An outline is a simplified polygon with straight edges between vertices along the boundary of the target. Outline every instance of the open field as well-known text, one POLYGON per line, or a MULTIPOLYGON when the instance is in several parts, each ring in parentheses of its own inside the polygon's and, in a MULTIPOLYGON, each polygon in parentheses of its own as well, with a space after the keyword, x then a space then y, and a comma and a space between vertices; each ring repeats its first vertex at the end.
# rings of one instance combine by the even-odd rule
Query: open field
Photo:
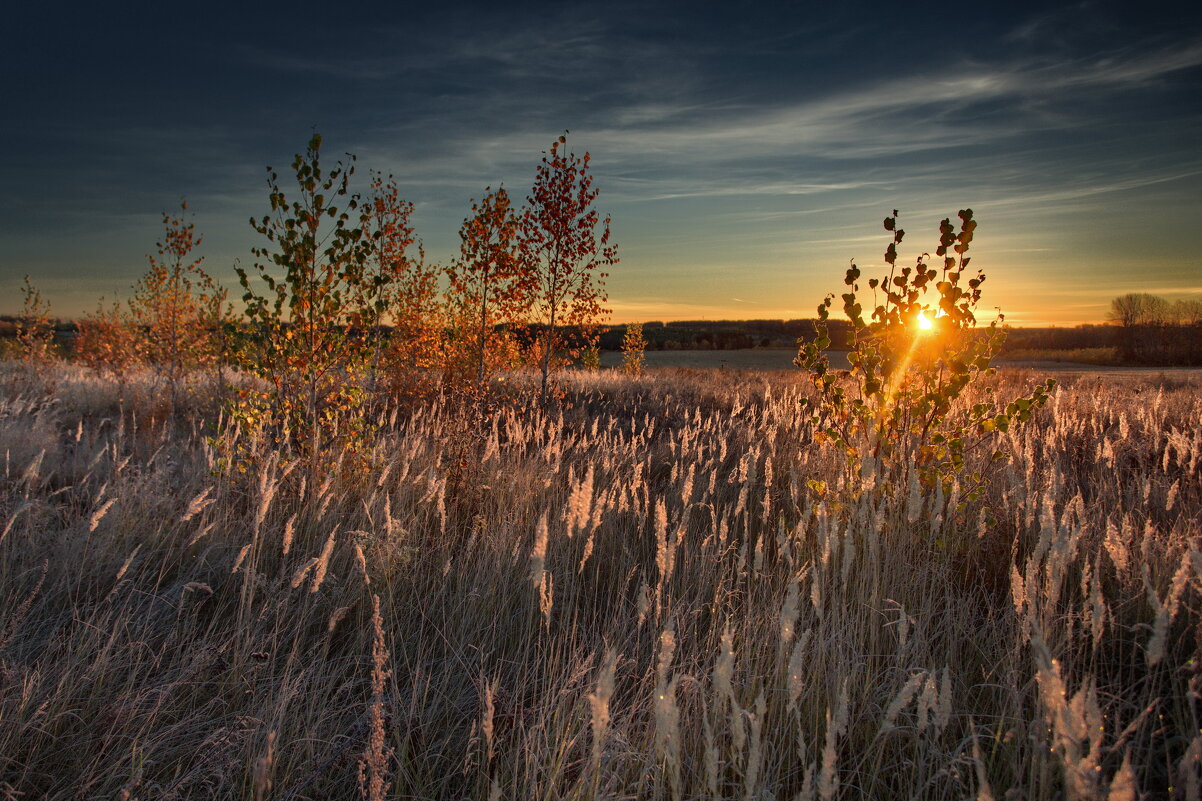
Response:
MULTIPOLYGON (((797 404, 809 388, 793 373, 657 370, 636 379, 611 371, 568 375, 562 404, 545 413, 533 402, 528 377, 514 376, 490 423, 477 430, 450 404, 379 410, 370 450, 316 483, 287 452, 259 449, 245 473, 218 469, 230 434, 218 429, 215 399, 198 388, 176 422, 161 421, 161 389, 140 375, 122 390, 75 367, 52 367, 35 376, 8 365, 0 382, 0 798, 514 799, 1199 798, 1202 749, 1202 427, 1202 395, 1194 380, 1077 376, 1027 425, 999 437, 1011 461, 991 464, 971 455, 969 471, 982 471, 986 494, 973 505, 895 481, 899 466, 869 461, 845 472, 797 404)), ((1008 370, 992 380, 1002 394, 1017 393, 1030 374, 1008 370)))

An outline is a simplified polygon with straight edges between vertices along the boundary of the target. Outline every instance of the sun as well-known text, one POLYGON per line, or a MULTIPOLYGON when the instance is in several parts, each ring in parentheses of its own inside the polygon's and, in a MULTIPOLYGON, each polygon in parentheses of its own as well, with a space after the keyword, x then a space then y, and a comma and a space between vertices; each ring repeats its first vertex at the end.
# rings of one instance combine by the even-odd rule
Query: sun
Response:
POLYGON ((920 331, 930 331, 933 327, 933 322, 925 316, 925 310, 920 310, 917 319, 917 325, 920 331))

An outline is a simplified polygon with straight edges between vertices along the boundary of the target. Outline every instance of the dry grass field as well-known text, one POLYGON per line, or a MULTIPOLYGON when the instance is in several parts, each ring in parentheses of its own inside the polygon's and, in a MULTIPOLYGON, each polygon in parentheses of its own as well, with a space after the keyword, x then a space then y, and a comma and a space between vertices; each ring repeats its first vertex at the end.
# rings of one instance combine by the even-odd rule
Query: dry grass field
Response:
MULTIPOLYGON (((521 375, 482 432, 447 405, 381 410, 370 451, 316 483, 285 453, 263 452, 246 473, 218 469, 225 430, 213 399, 200 388, 174 423, 161 420, 161 390, 139 375, 123 391, 74 367, 51 367, 34 376, 8 365, 0 381, 0 799, 833 799, 1199 799, 1202 746, 1202 392, 1190 377, 1160 385, 1146 377, 1068 381, 1028 425, 999 436, 1011 460, 986 466, 987 495, 960 513, 955 498, 886 484, 891 466, 867 462, 853 479, 839 472, 797 402, 809 390, 797 373, 655 370, 636 378, 609 371, 568 375, 562 402, 544 413, 521 375)), ((1030 376, 1007 370, 992 381, 1019 384, 1030 376)))

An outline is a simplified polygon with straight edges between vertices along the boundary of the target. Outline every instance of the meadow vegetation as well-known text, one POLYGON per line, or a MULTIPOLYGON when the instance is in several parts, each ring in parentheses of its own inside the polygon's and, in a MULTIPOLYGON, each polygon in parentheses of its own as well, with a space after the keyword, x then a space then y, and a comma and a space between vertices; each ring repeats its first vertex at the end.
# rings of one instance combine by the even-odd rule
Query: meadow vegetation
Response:
MULTIPOLYGON (((815 390, 794 373, 573 373, 562 404, 548 411, 537 402, 538 372, 509 376, 512 393, 480 435, 438 401, 381 412, 364 458, 313 483, 299 456, 268 448, 253 472, 223 474, 208 423, 214 396, 194 386, 174 425, 155 415, 162 404, 148 371, 117 382, 68 365, 36 373, 8 366, 0 409, 4 522, 0 542, 0 786, 7 797, 341 798, 364 797, 481 798, 1005 798, 1198 798, 1201 558, 1198 540, 1202 404, 1197 387, 1083 382, 1061 388, 1029 424, 998 436, 1012 459, 992 465, 979 513, 967 517, 916 484, 897 497, 864 493, 884 468, 871 462, 851 476, 798 405, 815 390)), ((986 379, 1002 393, 1029 385, 1022 376, 986 379)))

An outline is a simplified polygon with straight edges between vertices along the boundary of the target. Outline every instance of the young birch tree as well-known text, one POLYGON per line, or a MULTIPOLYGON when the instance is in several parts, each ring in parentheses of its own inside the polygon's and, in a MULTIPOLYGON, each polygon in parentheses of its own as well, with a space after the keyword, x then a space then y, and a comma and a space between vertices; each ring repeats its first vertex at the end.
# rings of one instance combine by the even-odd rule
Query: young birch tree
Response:
POLYGON ((211 370, 217 385, 218 397, 224 401, 227 390, 227 381, 225 369, 231 358, 231 346, 236 328, 236 316, 229 298, 229 289, 206 273, 200 277, 197 286, 198 315, 197 322, 199 327, 205 334, 206 340, 201 350, 202 364, 211 370))
POLYGON ((514 322, 524 316, 528 278, 518 236, 520 222, 504 189, 487 189, 482 201, 472 203, 472 215, 464 220, 460 232, 460 257, 447 270, 449 281, 448 302, 463 332, 462 339, 466 344, 477 384, 483 386, 499 352, 504 345, 497 332, 498 325, 514 322))
POLYGON ((17 321, 16 338, 22 358, 29 365, 43 364, 51 359, 54 334, 54 324, 50 316, 50 306, 31 282, 26 274, 22 288, 23 304, 21 314, 17 321))
POLYGON ((394 396, 422 395, 436 381, 442 358, 442 318, 439 291, 439 268, 426 263, 424 251, 417 241, 411 219, 415 205, 401 198, 394 177, 374 174, 369 212, 372 229, 369 247, 369 272, 366 283, 376 294, 374 302, 365 307, 368 315, 359 325, 373 335, 371 383, 376 383, 378 373, 385 374, 394 396), (392 327, 392 336, 385 341, 382 329, 389 322, 392 327), (416 256, 409 252, 416 243, 416 256))
POLYGON ((102 298, 96 311, 81 318, 78 324, 78 333, 74 346, 76 357, 97 374, 109 376, 118 383, 119 402, 123 407, 128 377, 131 372, 142 360, 142 344, 136 327, 129 313, 117 301, 106 307, 102 298))
POLYGON ((372 171, 369 213, 372 229, 368 260, 367 281, 376 287, 377 293, 374 302, 364 307, 357 323, 369 338, 371 343, 370 382, 373 390, 378 382, 384 350, 389 343, 384 330, 389 312, 390 286, 404 270, 408 248, 415 242, 414 230, 410 220, 414 207, 412 203, 401 199, 392 176, 385 177, 372 171))
POLYGON ((544 154, 537 169, 533 188, 521 220, 520 235, 532 298, 530 309, 541 330, 539 338, 541 365, 540 400, 546 405, 554 352, 568 346, 562 334, 564 328, 577 328, 586 343, 591 343, 598 325, 608 312, 604 306, 607 296, 604 288, 605 268, 618 262, 616 246, 610 244, 610 217, 600 218, 593 205, 598 193, 589 170, 590 154, 579 157, 565 149, 566 137, 561 135, 544 154))
POLYGON ((623 359, 622 370, 627 373, 634 375, 639 375, 643 373, 645 366, 645 356, 646 344, 642 322, 632 322, 626 325, 622 346, 623 359))
MULTIPOLYGON (((844 377, 832 369, 825 351, 832 345, 827 326, 835 295, 827 295, 817 309, 816 338, 802 344, 795 364, 806 370, 818 393, 802 401, 811 411, 817 439, 831 443, 840 456, 848 483, 853 487, 868 465, 878 471, 869 487, 896 510, 907 502, 906 487, 942 493, 945 514, 956 489, 961 516, 984 495, 991 467, 1005 458, 999 434, 1028 420, 1047 401, 1056 382, 1051 378, 1003 406, 990 389, 982 401, 969 406, 962 398, 971 384, 994 374, 991 362, 1005 338, 1001 314, 987 327, 977 328, 976 313, 986 275, 979 269, 970 270, 968 251, 978 225, 971 209, 961 209, 959 232, 947 217, 940 224, 937 248, 917 256, 912 266, 897 264, 904 231, 898 226, 897 211, 883 220, 883 228, 892 235, 884 254, 885 269, 866 281, 871 301, 864 290, 861 269, 853 262, 845 272, 842 310, 852 326, 853 340, 847 359, 851 367, 844 377)), ((972 540, 964 537, 957 547, 971 547, 972 540)))
POLYGON ((177 408, 180 387, 185 381, 188 370, 210 362, 217 357, 215 333, 210 326, 212 299, 218 292, 217 285, 201 266, 204 257, 192 258, 192 252, 203 242, 192 223, 186 221, 187 203, 181 202, 181 215, 163 214, 164 239, 156 244, 158 256, 148 255, 149 268, 136 285, 130 304, 132 318, 143 339, 143 355, 150 366, 167 384, 172 413, 177 408))
POLYGON ((354 162, 324 171, 320 161, 321 136, 314 134, 304 155, 297 155, 291 165, 297 185, 295 200, 289 200, 279 185, 277 174, 269 168, 270 214, 250 221, 253 228, 267 239, 269 246, 253 249, 254 255, 269 262, 254 264, 254 282, 249 272, 237 267, 246 306, 247 331, 251 338, 244 349, 246 367, 267 381, 271 389, 242 408, 252 423, 267 423, 306 455, 314 473, 331 445, 346 445, 361 419, 356 413, 362 395, 357 379, 367 360, 365 338, 351 325, 376 298, 376 288, 365 280, 368 251, 364 230, 370 221, 366 211, 360 211, 359 197, 348 192, 354 162))

